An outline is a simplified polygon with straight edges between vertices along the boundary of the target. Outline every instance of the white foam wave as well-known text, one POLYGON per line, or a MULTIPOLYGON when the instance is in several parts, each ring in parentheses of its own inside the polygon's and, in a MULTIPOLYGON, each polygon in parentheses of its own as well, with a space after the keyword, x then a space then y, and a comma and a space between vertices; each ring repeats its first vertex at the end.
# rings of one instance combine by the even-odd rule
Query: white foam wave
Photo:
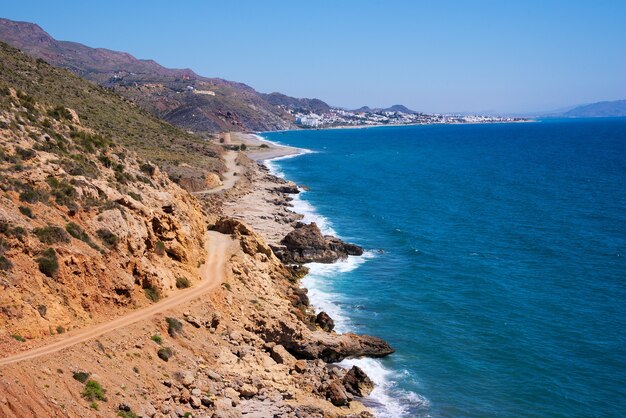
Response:
MULTIPOLYGON (((349 332, 355 328, 341 306, 348 302, 343 295, 334 292, 331 286, 331 280, 335 281, 339 279, 337 275, 352 271, 368 260, 376 256, 375 252, 367 251, 361 256, 351 256, 346 259, 332 264, 314 263, 307 264, 310 273, 302 279, 301 284, 308 289, 308 295, 312 305, 316 311, 324 311, 332 317, 335 323, 335 330, 340 333, 349 332)), ((379 418, 396 418, 410 416, 410 411, 420 407, 424 408, 428 406, 428 400, 415 393, 402 390, 397 388, 397 383, 393 378, 394 372, 385 368, 380 360, 368 358, 345 360, 338 365, 347 368, 357 365, 366 372, 375 384, 374 391, 363 401, 367 406, 371 407, 379 418)), ((305 223, 315 222, 323 234, 337 236, 330 221, 316 211, 315 207, 305 200, 306 191, 302 190, 300 194, 294 196, 292 203, 294 212, 301 214, 305 223)), ((269 160, 263 162, 272 174, 285 179, 285 175, 275 162, 283 159, 296 157, 300 154, 296 154, 269 160)))
POLYGON ((332 224, 329 219, 318 213, 313 205, 303 198, 306 194, 306 191, 302 190, 300 194, 294 195, 291 203, 293 207, 293 211, 304 216, 302 220, 305 223, 315 222, 324 236, 325 235, 329 235, 338 236, 337 232, 333 229, 332 224))
POLYGON ((420 408, 427 408, 429 404, 427 399, 412 392, 397 389, 397 383, 393 377, 394 373, 384 367, 380 360, 368 358, 360 359, 348 359, 339 363, 339 365, 348 369, 355 365, 363 369, 373 382, 375 386, 372 392, 364 401, 365 405, 374 409, 378 418, 393 418, 409 416, 410 412, 420 408))

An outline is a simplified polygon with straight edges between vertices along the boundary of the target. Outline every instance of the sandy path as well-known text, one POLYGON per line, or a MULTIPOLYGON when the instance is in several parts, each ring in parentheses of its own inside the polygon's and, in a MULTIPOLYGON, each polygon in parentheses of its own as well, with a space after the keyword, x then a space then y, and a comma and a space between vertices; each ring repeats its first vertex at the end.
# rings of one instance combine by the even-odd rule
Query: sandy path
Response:
POLYGON ((211 189, 203 190, 192 193, 196 195, 201 194, 211 194, 215 193, 232 188, 234 186, 238 179, 237 175, 236 175, 238 168, 236 161, 237 156, 237 152, 228 150, 224 158, 227 169, 223 174, 222 185, 211 189))
POLYGON ((137 310, 111 321, 65 334, 63 339, 50 344, 0 359, 0 366, 6 365, 51 354, 109 332, 149 318, 154 315, 168 310, 190 301, 218 287, 225 280, 225 265, 229 255, 229 249, 233 241, 229 236, 214 232, 208 232, 208 237, 206 247, 208 253, 207 262, 200 267, 199 272, 202 280, 196 287, 178 291, 171 296, 143 309, 137 310))

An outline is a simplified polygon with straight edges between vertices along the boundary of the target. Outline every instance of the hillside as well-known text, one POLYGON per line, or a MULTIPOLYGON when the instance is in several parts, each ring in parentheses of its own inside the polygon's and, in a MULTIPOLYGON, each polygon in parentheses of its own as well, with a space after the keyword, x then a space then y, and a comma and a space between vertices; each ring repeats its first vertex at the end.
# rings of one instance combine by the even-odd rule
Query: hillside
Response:
POLYGON ((324 113, 330 111, 331 107, 326 103, 319 99, 309 99, 305 98, 301 99, 291 97, 280 93, 275 92, 268 94, 262 94, 262 97, 268 101, 271 104, 275 106, 279 106, 296 111, 305 111, 317 113, 324 113))
POLYGON ((604 101, 578 106, 562 114, 565 117, 621 117, 626 116, 626 100, 619 100, 615 101, 604 101))
POLYGON ((57 41, 36 24, 0 19, 0 39, 36 58, 40 58, 55 66, 67 68, 80 76, 111 89, 133 101, 156 116, 182 128, 196 132, 240 131, 252 130, 259 131, 291 128, 293 119, 287 112, 269 103, 257 92, 247 85, 216 78, 201 77, 189 69, 168 69, 151 60, 139 60, 127 53, 89 47, 75 42, 57 41))
POLYGON ((74 109, 82 123, 86 128, 99 132, 107 132, 113 141, 137 152, 142 158, 152 161, 160 166, 174 178, 180 179, 186 175, 185 167, 192 166, 196 177, 225 170, 221 156, 222 148, 172 126, 158 119, 111 91, 93 84, 66 70, 54 68, 42 60, 35 60, 0 41, 0 83, 25 92, 36 101, 46 103, 54 107, 68 107, 74 109))
MULTIPOLYGON (((116 114, 103 100, 112 98, 92 92, 95 101, 91 103, 74 100, 73 104, 90 105, 91 111, 60 105, 61 95, 55 88, 68 87, 64 82, 78 77, 60 70, 37 71, 49 65, 34 62, 23 54, 4 46, 2 51, 0 91, 0 268, 2 275, 0 298, 0 334, 5 352, 10 352, 22 338, 34 338, 62 333, 71 328, 82 326, 109 315, 147 304, 171 292, 182 279, 190 284, 197 281, 197 259, 205 257, 205 220, 199 205, 188 193, 172 182, 159 168, 118 143, 132 139, 117 128, 95 129, 102 123, 99 113, 116 114), (30 78, 32 83, 18 82, 18 78, 30 78)), ((162 124, 149 118, 147 123, 137 114, 127 115, 131 122, 158 127, 162 124)))

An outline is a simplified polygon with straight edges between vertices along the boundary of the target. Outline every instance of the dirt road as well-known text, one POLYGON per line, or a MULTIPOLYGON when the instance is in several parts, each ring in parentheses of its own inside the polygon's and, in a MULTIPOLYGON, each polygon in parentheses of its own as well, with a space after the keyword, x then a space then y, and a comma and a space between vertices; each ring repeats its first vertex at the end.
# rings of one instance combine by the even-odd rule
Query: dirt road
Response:
POLYGON ((236 162, 237 152, 233 151, 228 151, 224 157, 225 162, 227 169, 227 171, 223 173, 222 185, 211 189, 203 190, 192 193, 196 195, 219 193, 218 192, 232 188, 238 180, 238 171, 239 167, 236 162))
POLYGON ((229 257, 232 240, 229 236, 209 231, 206 247, 208 253, 207 262, 200 267, 201 282, 194 287, 178 291, 171 296, 145 308, 137 310, 116 319, 87 328, 74 331, 63 335, 62 339, 50 344, 0 359, 0 366, 2 366, 51 354, 114 330, 131 325, 139 321, 147 319, 154 315, 168 310, 190 301, 218 287, 225 280, 225 264, 229 257))

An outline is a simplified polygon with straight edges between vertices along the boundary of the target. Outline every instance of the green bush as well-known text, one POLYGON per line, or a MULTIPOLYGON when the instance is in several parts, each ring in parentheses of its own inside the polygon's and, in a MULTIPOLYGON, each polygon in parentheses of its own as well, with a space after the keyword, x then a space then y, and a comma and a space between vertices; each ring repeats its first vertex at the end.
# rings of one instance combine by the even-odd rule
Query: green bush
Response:
POLYGON ((136 414, 131 410, 132 411, 120 410, 117 412, 117 416, 124 418, 138 418, 137 414, 136 414))
POLYGON ((26 185, 22 191, 19 196, 19 200, 24 202, 31 203, 41 202, 45 203, 49 200, 49 195, 46 191, 26 185))
POLYGON ((166 250, 165 244, 161 241, 160 240, 156 242, 155 247, 155 253, 160 256, 162 256, 165 254, 166 250))
POLYGON ((157 334, 151 337, 151 340, 160 345, 163 343, 163 340, 161 336, 157 334))
POLYGON ((182 331, 183 325, 182 323, 175 318, 169 317, 166 318, 166 322, 168 325, 168 333, 171 337, 175 337, 176 335, 182 331))
POLYGON ((114 233, 109 230, 105 228, 101 228, 96 231, 97 234, 100 238, 105 244, 108 248, 112 249, 116 248, 116 247, 118 243, 118 238, 114 233))
POLYGON ((11 270, 13 266, 12 262, 3 255, 0 255, 0 271, 7 271, 11 270))
POLYGON ((21 342, 26 342, 26 339, 19 335, 15 334, 11 336, 13 337, 11 338, 13 338, 18 341, 21 342))
POLYGON ((169 359, 173 356, 173 352, 171 348, 167 348, 163 347, 165 348, 160 348, 157 352, 158 357, 164 361, 169 361, 169 359))
POLYGON ((179 289, 189 288, 191 284, 190 284, 189 280, 185 277, 179 276, 176 280, 176 287, 179 289))
POLYGON ((65 107, 61 106, 58 106, 53 109, 48 111, 47 114, 51 117, 60 121, 63 120, 69 120, 73 117, 72 116, 69 110, 65 107))
POLYGON ((107 401, 105 394, 106 394, 106 390, 102 388, 100 384, 93 380, 89 380, 85 385, 82 395, 86 400, 91 401, 99 400, 102 401, 107 401))
POLYGON ((25 161, 33 158, 36 156, 36 152, 34 150, 30 149, 25 149, 20 147, 16 147, 16 154, 20 156, 21 159, 25 161))
POLYGON ((57 226, 49 226, 41 228, 36 228, 32 231, 38 238, 42 243, 46 244, 65 243, 69 243, 70 239, 67 233, 61 228, 57 226))
POLYGON ((73 378, 81 383, 85 383, 89 377, 90 375, 90 373, 82 371, 78 371, 73 373, 73 378))
POLYGON ((158 289, 154 287, 145 287, 144 290, 146 297, 153 302, 156 302, 160 300, 160 295, 158 289))
POLYGON ((58 272, 59 267, 58 260, 56 252, 53 248, 49 248, 44 251, 40 257, 36 259, 40 271, 44 274, 49 277, 54 278, 58 272))
POLYGON ((56 327, 56 330, 58 334, 63 334, 65 332, 65 328, 62 326, 60 325, 56 327))
POLYGON ((52 190, 52 194, 55 198, 57 204, 62 205, 69 206, 73 204, 77 196, 75 188, 65 179, 60 180, 51 176, 46 179, 46 181, 52 190))
POLYGON ((35 217, 35 216, 32 211, 31 208, 23 206, 19 206, 19 209, 20 213, 21 213, 29 218, 34 219, 35 217))
POLYGON ((82 241, 86 242, 90 242, 91 240, 89 236, 78 224, 71 222, 67 224, 65 228, 68 233, 73 237, 82 241))

